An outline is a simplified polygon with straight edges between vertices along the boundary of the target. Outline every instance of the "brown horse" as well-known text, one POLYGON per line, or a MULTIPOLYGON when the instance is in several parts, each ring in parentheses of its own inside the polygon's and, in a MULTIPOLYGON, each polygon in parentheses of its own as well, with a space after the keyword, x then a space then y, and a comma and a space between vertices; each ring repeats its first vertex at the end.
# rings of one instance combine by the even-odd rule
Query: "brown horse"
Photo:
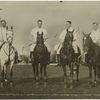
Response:
POLYGON ((43 33, 39 34, 38 32, 37 34, 37 38, 36 45, 33 52, 33 58, 32 63, 34 75, 37 83, 38 85, 39 77, 39 73, 41 78, 43 76, 43 77, 44 81, 45 85, 46 84, 47 76, 47 66, 49 59, 49 54, 47 48, 44 43, 43 33), (43 75, 42 74, 43 70, 44 71, 44 75, 43 75))
POLYGON ((83 40, 83 47, 86 53, 85 58, 85 60, 89 69, 89 74, 90 82, 88 83, 93 83, 90 85, 95 86, 97 83, 97 77, 100 77, 100 47, 94 43, 93 42, 91 37, 90 36, 91 32, 90 34, 84 34, 83 32, 83 37, 84 35, 83 40), (94 72, 94 79, 91 78, 93 78, 92 75, 92 69, 94 72))
POLYGON ((70 69, 70 81, 71 83, 70 88, 73 88, 73 78, 74 66, 76 66, 77 82, 79 79, 78 80, 79 72, 79 65, 80 61, 79 57, 81 54, 79 47, 78 48, 78 53, 76 54, 75 55, 74 50, 72 46, 73 38, 73 32, 70 32, 67 30, 66 29, 67 33, 65 37, 65 39, 63 43, 62 47, 60 51, 60 63, 63 69, 64 75, 64 87, 65 89, 67 85, 66 84, 67 78, 66 80, 67 76, 66 69, 66 65, 68 65, 70 69))

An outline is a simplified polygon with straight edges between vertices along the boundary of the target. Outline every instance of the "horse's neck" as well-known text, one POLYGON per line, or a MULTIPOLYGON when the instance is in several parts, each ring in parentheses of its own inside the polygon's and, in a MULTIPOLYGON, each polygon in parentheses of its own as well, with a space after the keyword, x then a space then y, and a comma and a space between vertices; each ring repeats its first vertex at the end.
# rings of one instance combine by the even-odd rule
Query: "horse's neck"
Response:
POLYGON ((6 49, 7 47, 9 51, 9 49, 14 49, 13 45, 8 43, 7 41, 4 45, 6 49))
POLYGON ((65 45, 62 46, 64 47, 62 47, 64 52, 67 53, 69 53, 71 48, 65 45))

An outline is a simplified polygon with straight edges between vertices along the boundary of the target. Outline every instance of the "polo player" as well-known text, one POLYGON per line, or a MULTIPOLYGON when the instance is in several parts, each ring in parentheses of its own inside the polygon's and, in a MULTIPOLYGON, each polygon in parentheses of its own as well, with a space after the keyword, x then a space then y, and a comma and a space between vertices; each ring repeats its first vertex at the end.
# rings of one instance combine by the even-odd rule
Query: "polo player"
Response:
MULTIPOLYGON (((97 22, 93 22, 92 25, 92 30, 90 36, 92 38, 93 42, 94 43, 98 46, 100 46, 100 29, 98 27, 98 23, 97 22)), ((94 56, 97 56, 97 50, 99 50, 95 48, 95 53, 96 55, 94 56)))
MULTIPOLYGON (((78 44, 77 40, 77 36, 79 32, 79 31, 73 28, 72 27, 72 22, 70 21, 66 21, 66 29, 63 30, 59 37, 60 43, 58 47, 56 48, 57 54, 58 56, 60 54, 60 50, 64 41, 66 35, 69 33, 71 38, 72 38, 72 46, 74 50, 75 53, 78 53, 78 49, 77 48, 78 44)), ((68 40, 69 40, 69 39, 68 38, 68 40)))
MULTIPOLYGON (((46 39, 47 33, 48 35, 46 28, 45 30, 42 26, 43 22, 42 20, 38 20, 37 23, 37 27, 32 29, 30 36, 30 40, 32 44, 30 47, 30 56, 31 56, 33 52, 36 45, 37 33, 42 34, 43 32, 44 40, 46 40, 46 39)), ((48 53, 49 52, 51 51, 50 47, 47 42, 48 41, 45 41, 45 44, 48 49, 48 53)))

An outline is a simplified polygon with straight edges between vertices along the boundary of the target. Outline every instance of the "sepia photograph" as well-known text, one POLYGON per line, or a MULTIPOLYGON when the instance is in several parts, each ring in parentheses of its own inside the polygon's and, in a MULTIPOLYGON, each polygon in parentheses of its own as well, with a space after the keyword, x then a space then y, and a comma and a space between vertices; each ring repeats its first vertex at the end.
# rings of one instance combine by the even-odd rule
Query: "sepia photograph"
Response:
POLYGON ((0 99, 100 99, 100 10, 100 1, 67 1, 59 0, 57 1, 0 1, 0 99))

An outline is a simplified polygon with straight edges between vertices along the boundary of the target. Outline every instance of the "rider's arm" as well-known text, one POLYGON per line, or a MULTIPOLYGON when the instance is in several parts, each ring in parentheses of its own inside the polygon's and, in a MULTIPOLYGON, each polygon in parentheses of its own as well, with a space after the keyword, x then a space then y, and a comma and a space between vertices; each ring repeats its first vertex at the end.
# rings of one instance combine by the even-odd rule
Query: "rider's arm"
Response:
POLYGON ((62 31, 62 32, 59 37, 60 42, 63 43, 64 39, 66 35, 66 30, 62 31))
POLYGON ((74 29, 73 36, 73 41, 76 41, 78 39, 79 29, 74 29))
POLYGON ((30 41, 31 43, 35 43, 36 41, 35 30, 34 28, 31 32, 30 37, 29 35, 30 41))
POLYGON ((44 41, 46 41, 48 38, 48 34, 46 29, 44 29, 43 32, 44 41))

